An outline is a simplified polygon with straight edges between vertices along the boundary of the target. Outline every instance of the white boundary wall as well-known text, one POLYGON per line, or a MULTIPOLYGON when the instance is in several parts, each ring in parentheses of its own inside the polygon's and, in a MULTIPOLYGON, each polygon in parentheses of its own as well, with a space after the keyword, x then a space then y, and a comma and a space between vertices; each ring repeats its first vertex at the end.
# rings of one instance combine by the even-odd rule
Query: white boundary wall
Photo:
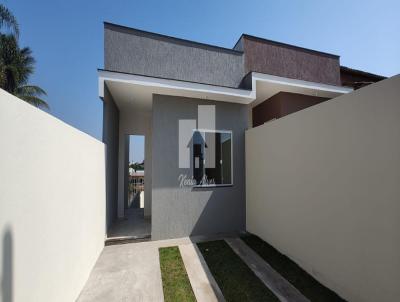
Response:
POLYGON ((324 284, 334 290, 344 298, 354 302, 363 301, 398 301, 400 294, 400 76, 394 77, 249 130, 246 134, 246 158, 247 230, 259 236, 290 257, 324 284))
POLYGON ((38 109, 1 90, 0 91, 0 274, 2 281, 1 293, 2 301, 50 301, 75 301, 84 285, 104 245, 105 233, 105 149, 104 144, 38 109))

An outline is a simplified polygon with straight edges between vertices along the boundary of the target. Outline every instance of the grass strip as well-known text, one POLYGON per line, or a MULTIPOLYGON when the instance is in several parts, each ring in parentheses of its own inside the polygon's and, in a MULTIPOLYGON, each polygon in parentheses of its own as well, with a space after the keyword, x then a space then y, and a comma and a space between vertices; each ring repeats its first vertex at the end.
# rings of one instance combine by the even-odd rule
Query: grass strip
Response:
POLYGON ((302 293, 306 297, 311 301, 316 302, 330 302, 345 301, 334 292, 321 284, 292 260, 258 237, 254 235, 247 235, 240 238, 276 271, 302 293))
POLYGON ((222 240, 199 243, 197 244, 211 272, 219 286, 227 302, 234 301, 246 302, 247 301, 279 301, 275 295, 271 292, 253 272, 243 261, 230 247, 226 242, 222 240))
POLYGON ((179 251, 179 247, 168 247, 164 248, 159 248, 159 256, 163 287, 164 297, 164 302, 188 301, 186 302, 196 301, 184 264, 179 251))

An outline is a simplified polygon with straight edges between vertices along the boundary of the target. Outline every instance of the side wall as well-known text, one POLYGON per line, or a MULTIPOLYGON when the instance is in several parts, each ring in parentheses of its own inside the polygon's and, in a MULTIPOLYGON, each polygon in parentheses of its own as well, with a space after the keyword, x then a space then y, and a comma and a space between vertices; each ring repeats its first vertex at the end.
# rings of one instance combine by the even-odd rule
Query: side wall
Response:
POLYGON ((107 229, 111 224, 117 217, 118 184, 118 156, 119 134, 119 111, 106 85, 105 86, 103 105, 103 141, 107 148, 106 155, 106 189, 107 191, 106 200, 107 229))
POLYGON ((106 190, 105 185, 105 148, 104 144, 0 89, 0 134, 1 140, 0 159, 0 273, 2 280, 2 289, 3 301, 63 301, 67 302, 75 301, 86 281, 93 266, 104 246, 106 190))
POLYGON ((247 230, 259 236, 290 257, 323 283, 350 301, 396 301, 400 295, 400 238, 399 234, 400 226, 400 101, 400 75, 347 94, 250 130, 246 132, 246 154, 247 230))
POLYGON ((245 227, 245 193, 244 134, 248 121, 248 108, 244 105, 160 95, 154 95, 153 100, 153 162, 152 233, 152 239, 160 239, 181 237, 193 235, 200 235, 213 234, 221 232, 230 232, 243 231, 245 227), (178 160, 179 155, 178 126, 180 119, 191 119, 197 120, 198 105, 216 105, 216 130, 233 130, 233 186, 210 188, 202 188, 180 187, 179 176, 186 174, 188 178, 192 177, 192 169, 179 169, 178 160))

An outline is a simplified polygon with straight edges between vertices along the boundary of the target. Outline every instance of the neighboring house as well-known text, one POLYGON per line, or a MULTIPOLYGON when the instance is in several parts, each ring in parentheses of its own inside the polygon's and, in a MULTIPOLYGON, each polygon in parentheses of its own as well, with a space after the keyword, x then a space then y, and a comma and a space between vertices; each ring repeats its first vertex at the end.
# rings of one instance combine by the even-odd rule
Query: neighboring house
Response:
POLYGON ((132 184, 132 192, 135 193, 139 191, 140 192, 144 190, 144 171, 142 170, 134 171, 134 170, 130 168, 129 179, 129 183, 132 184))
POLYGON ((113 221, 124 216, 127 199, 129 146, 128 135, 145 135, 145 216, 151 216, 151 234, 153 239, 158 239, 228 232, 240 232, 245 230, 245 130, 349 92, 368 84, 384 79, 383 77, 340 66, 339 56, 246 35, 241 36, 233 49, 229 49, 147 32, 112 24, 104 23, 104 69, 99 70, 99 94, 104 103, 103 140, 107 147, 107 227, 111 225, 113 221), (181 145, 182 132, 181 125, 186 125, 193 136, 191 140, 189 164, 184 163, 185 150, 181 145))

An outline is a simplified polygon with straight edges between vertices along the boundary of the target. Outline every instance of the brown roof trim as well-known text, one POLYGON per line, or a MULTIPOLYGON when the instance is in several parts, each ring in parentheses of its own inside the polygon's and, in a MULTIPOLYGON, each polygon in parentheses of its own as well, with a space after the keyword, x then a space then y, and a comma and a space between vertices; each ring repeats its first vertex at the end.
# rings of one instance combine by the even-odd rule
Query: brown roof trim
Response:
POLYGON ((380 75, 375 74, 363 71, 351 68, 344 66, 340 66, 340 71, 341 73, 344 72, 355 74, 368 77, 372 77, 381 80, 386 79, 387 77, 380 75))
POLYGON ((124 26, 104 21, 104 28, 105 28, 121 32, 143 36, 159 40, 175 43, 187 46, 196 47, 204 49, 224 52, 236 55, 242 55, 244 52, 237 50, 218 46, 199 42, 194 41, 161 34, 142 30, 140 29, 124 26))
POLYGON ((235 48, 241 39, 244 38, 255 41, 257 41, 283 47, 292 49, 309 53, 317 54, 329 57, 335 58, 339 58, 341 56, 333 54, 319 51, 311 49, 301 47, 276 41, 271 40, 254 36, 247 34, 242 34, 238 40, 233 48, 235 48))

